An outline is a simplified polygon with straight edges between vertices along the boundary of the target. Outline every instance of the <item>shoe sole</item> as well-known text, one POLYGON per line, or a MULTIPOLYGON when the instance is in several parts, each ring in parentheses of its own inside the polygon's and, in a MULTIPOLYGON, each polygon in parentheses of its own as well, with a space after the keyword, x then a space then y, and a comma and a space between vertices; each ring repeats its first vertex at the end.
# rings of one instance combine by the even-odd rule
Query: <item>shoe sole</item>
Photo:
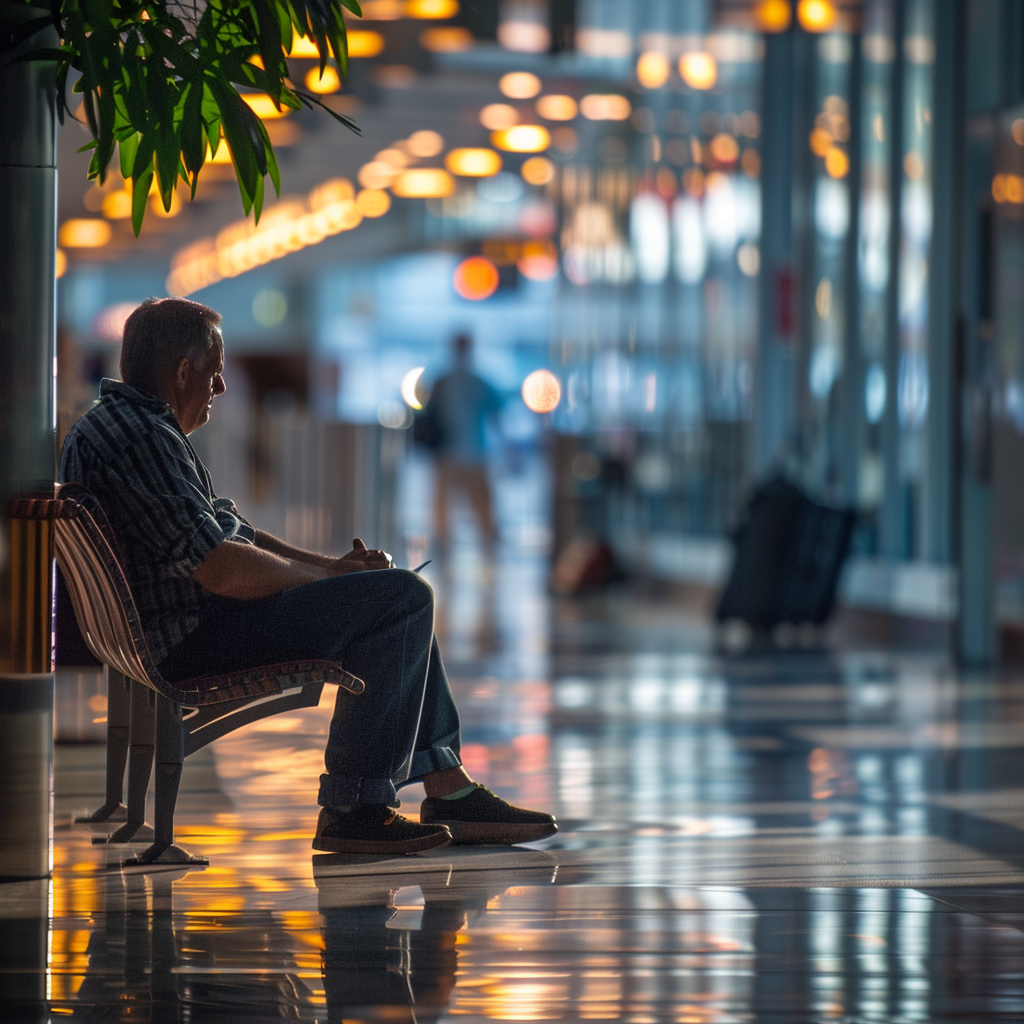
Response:
POLYGON ((496 822, 466 822, 439 820, 429 824, 445 825, 451 833, 453 843, 457 845, 513 845, 540 840, 554 834, 558 831, 556 823, 515 824, 496 822))
POLYGON ((312 848, 318 851, 332 853, 377 854, 399 854, 416 853, 448 846, 453 840, 451 836, 444 833, 435 833, 400 841, 348 839, 319 836, 315 836, 312 843, 312 848))

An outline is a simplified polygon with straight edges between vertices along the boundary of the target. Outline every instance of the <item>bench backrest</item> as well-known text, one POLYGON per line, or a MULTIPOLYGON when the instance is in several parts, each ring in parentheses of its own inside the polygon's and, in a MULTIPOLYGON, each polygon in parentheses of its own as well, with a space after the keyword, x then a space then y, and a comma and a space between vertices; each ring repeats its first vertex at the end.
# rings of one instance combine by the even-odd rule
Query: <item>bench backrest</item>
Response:
POLYGON ((58 492, 59 511, 55 520, 55 542, 57 559, 66 580, 77 620, 87 646, 98 659, 123 674, 160 691, 164 688, 150 656, 131 591, 119 560, 107 535, 108 529, 102 510, 89 491, 77 484, 65 484, 58 492))

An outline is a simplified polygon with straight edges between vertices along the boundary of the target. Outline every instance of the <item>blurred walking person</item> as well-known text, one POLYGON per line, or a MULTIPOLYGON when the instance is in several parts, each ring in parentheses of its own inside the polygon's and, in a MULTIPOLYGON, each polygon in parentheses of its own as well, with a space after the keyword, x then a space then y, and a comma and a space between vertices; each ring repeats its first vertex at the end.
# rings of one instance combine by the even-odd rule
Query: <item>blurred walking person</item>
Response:
POLYGON ((467 334, 459 334, 453 340, 453 369, 435 382, 429 399, 428 412, 436 428, 436 442, 433 448, 435 465, 434 528, 440 554, 447 560, 450 549, 450 500, 459 491, 468 500, 475 517, 488 564, 493 564, 498 537, 494 516, 492 492, 487 469, 488 447, 487 422, 496 424, 501 405, 501 396, 489 383, 472 372, 472 340, 467 334))

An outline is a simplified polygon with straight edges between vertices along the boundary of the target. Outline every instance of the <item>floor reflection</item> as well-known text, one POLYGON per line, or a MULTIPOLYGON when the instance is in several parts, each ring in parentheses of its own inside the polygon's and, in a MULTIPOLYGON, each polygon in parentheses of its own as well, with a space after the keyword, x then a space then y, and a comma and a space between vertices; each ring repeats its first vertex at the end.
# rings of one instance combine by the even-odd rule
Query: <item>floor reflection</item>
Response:
MULTIPOLYGON (((451 849, 386 861, 312 855, 316 785, 334 695, 320 707, 254 724, 187 761, 177 815, 181 840, 210 857, 210 868, 185 874, 125 874, 117 866, 122 855, 69 823, 102 793, 103 748, 85 741, 57 746, 54 881, 0 888, 0 962, 4 1019, 146 1021, 427 1021, 434 1020, 688 1022, 1024 1021, 1024 679, 1012 675, 959 677, 937 658, 870 651, 725 657, 715 653, 705 624, 668 602, 625 591, 552 607, 544 591, 541 554, 504 551, 494 598, 494 644, 479 644, 479 622, 490 614, 472 596, 487 578, 453 573, 448 618, 451 675, 463 717, 466 762, 476 777, 515 801, 552 808, 562 831, 534 849, 451 849)), ((84 741, 81 699, 102 719, 96 686, 80 673, 68 680, 57 719, 84 741)), ((422 790, 405 790, 403 810, 415 814, 422 790)))

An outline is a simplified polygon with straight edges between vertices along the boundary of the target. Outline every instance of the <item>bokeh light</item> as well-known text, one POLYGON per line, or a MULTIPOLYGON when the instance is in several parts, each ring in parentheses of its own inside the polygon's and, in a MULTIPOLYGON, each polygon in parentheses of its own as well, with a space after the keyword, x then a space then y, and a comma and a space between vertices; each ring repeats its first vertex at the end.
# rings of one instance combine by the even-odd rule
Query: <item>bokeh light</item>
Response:
POLYGON ((452 18, 458 15, 460 8, 459 0, 406 0, 405 12, 408 17, 416 19, 445 19, 452 18))
POLYGON ((737 140, 732 136, 726 133, 721 133, 712 138, 709 144, 710 154, 715 161, 721 164, 735 163, 739 159, 740 150, 737 140))
POLYGON ((845 177, 849 170, 849 159, 846 153, 838 147, 832 145, 825 155, 825 169, 829 176, 837 179, 845 177))
POLYGON ((442 152, 444 148, 444 139, 438 132, 430 130, 420 130, 411 134, 406 143, 407 148, 410 154, 419 158, 427 158, 435 156, 442 152))
POLYGON ((276 108, 272 99, 267 94, 254 94, 242 93, 241 98, 261 120, 273 120, 285 117, 292 113, 291 108, 282 105, 280 109, 276 108))
POLYGON ((770 33, 780 33, 788 30, 792 16, 792 9, 789 0, 759 0, 754 9, 754 18, 756 26, 760 31, 770 33))
POLYGON ((834 26, 837 20, 838 14, 835 4, 829 0, 799 0, 797 11, 798 21, 805 30, 812 33, 820 33, 828 31, 834 26))
POLYGON ((349 28, 347 32, 348 56, 355 59, 362 58, 371 58, 380 54, 385 49, 385 38, 381 33, 376 31, 353 29, 349 28))
POLYGON ((513 127, 493 132, 491 136, 492 144, 498 149, 511 152, 531 153, 544 151, 549 147, 551 140, 550 134, 546 128, 536 125, 518 125, 513 127))
POLYGON ((499 88, 503 95, 513 99, 529 99, 539 94, 542 88, 541 79, 536 75, 529 72, 509 72, 501 77, 499 81, 499 88))
POLYGON ((66 271, 68 262, 66 253, 59 247, 55 251, 55 277, 58 279, 62 277, 66 271))
MULTIPOLYGON (((104 217, 111 219, 122 219, 130 217, 132 212, 132 193, 125 188, 108 194, 103 197, 101 208, 104 217)), ((226 147, 221 147, 226 151, 226 147)))
POLYGON ((417 387, 426 367, 420 366, 411 369, 404 375, 400 388, 402 398, 409 407, 419 411, 423 406, 417 394, 417 387))
POLYGON ((456 175, 472 177, 489 177, 498 173, 502 167, 502 157, 492 149, 481 148, 459 148, 448 153, 445 159, 445 164, 449 171, 456 175))
POLYGON ((536 156, 526 160, 521 169, 521 175, 528 184, 542 186, 553 180, 555 173, 555 168, 553 163, 545 157, 536 156))
POLYGON ((304 77, 304 83, 310 91, 319 94, 328 94, 338 91, 341 85, 340 77, 332 65, 327 65, 322 76, 318 67, 311 68, 304 77))
POLYGON ((680 57, 679 64, 680 75, 688 86, 696 90, 708 90, 714 87, 717 81, 717 62, 712 54, 700 51, 687 53, 680 57))
POLYGON ((632 111, 631 103, 625 96, 614 94, 591 94, 584 96, 580 102, 580 111, 587 120, 603 120, 620 121, 628 119, 632 111))
POLYGON ((549 94, 538 98, 535 104, 535 109, 539 116, 549 121, 571 121, 577 116, 579 109, 577 101, 571 96, 563 94, 549 94))
POLYGON ((453 194, 456 183, 448 171, 438 168, 415 168, 404 171, 396 178, 391 187, 394 194, 404 198, 443 198, 453 194))
POLYGON ((671 69, 668 57, 663 53, 655 51, 648 51, 641 54, 637 61, 636 68, 637 79, 642 87, 649 89, 658 89, 663 87, 669 79, 671 69))
POLYGON ((384 215, 389 211, 391 204, 391 197, 386 191, 377 189, 363 189, 355 197, 356 206, 362 216, 368 218, 376 218, 384 215))
POLYGON ((480 301, 492 296, 497 289, 500 281, 498 270, 491 261, 482 256, 473 256, 464 260, 457 266, 453 275, 453 287, 458 295, 470 301, 480 301))
POLYGON ((480 124, 490 130, 499 130, 513 126, 519 123, 520 118, 517 109, 509 104, 499 103, 486 105, 480 112, 479 117, 480 124))
POLYGON ((531 411, 541 414, 553 411, 559 404, 561 397, 561 387, 558 380, 553 373, 545 369, 535 370, 525 378, 522 387, 522 395, 524 402, 531 411))
POLYGON ((68 220, 61 225, 58 238, 60 245, 65 248, 96 248, 104 246, 110 241, 112 234, 111 225, 104 220, 98 219, 81 218, 68 220))
POLYGON ((420 33, 419 40, 421 46, 429 52, 440 53, 454 53, 467 51, 473 48, 475 41, 474 37, 468 29, 460 26, 438 26, 425 29, 420 33))

